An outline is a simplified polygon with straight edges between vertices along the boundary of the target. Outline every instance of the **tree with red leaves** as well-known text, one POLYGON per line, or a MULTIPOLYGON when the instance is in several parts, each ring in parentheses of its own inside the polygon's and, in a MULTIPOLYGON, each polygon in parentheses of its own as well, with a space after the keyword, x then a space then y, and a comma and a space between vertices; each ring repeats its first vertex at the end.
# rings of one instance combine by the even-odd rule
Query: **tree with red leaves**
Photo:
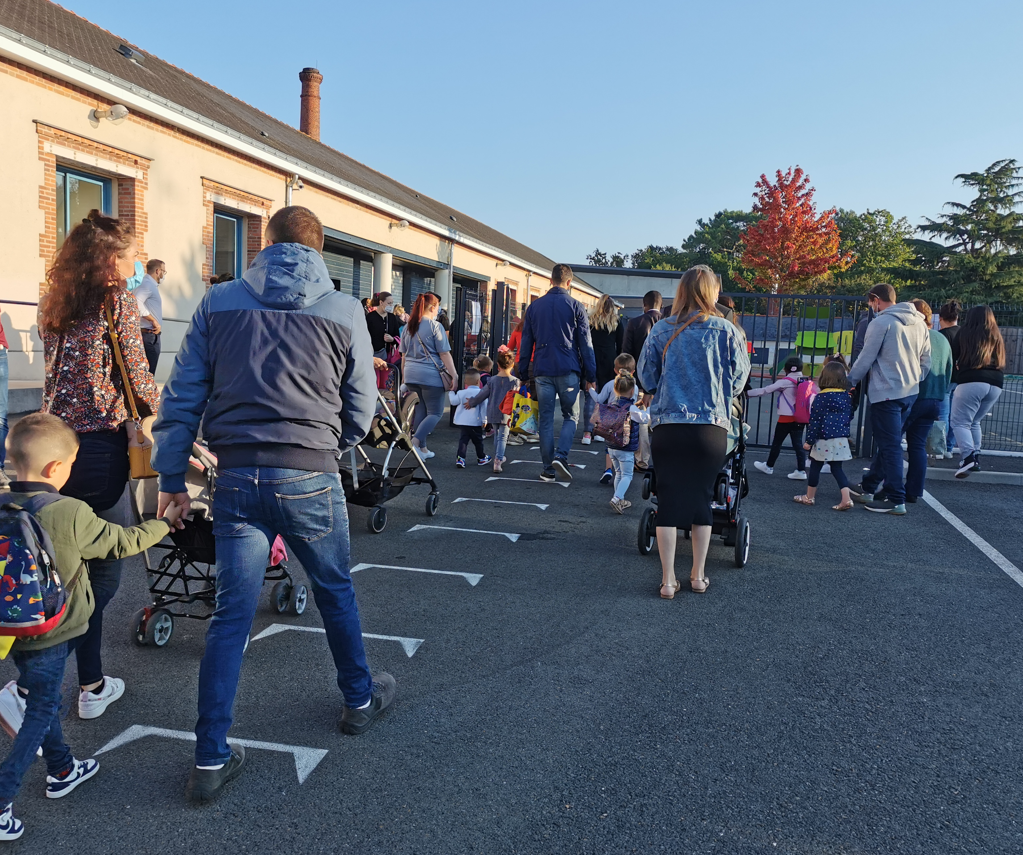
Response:
MULTIPOLYGON (((815 191, 801 168, 797 166, 784 172, 776 171, 776 182, 772 183, 763 174, 755 186, 753 212, 763 217, 744 231, 741 265, 754 271, 753 285, 767 288, 773 293, 790 293, 806 291, 825 280, 830 272, 846 270, 853 262, 854 256, 840 252, 840 235, 835 219, 836 211, 834 207, 818 215, 813 200, 815 191)), ((738 283, 748 288, 748 283, 743 281, 738 283)))

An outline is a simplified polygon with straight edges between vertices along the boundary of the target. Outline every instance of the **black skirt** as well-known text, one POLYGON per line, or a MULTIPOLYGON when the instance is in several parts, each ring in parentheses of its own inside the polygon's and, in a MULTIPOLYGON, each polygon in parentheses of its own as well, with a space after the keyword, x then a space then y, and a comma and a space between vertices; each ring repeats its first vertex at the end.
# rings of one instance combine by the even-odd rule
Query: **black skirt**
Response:
POLYGON ((716 479, 726 460, 727 432, 724 428, 707 424, 660 424, 653 429, 651 435, 651 456, 656 475, 657 509, 657 527, 689 529, 692 525, 713 525, 711 505, 716 479))

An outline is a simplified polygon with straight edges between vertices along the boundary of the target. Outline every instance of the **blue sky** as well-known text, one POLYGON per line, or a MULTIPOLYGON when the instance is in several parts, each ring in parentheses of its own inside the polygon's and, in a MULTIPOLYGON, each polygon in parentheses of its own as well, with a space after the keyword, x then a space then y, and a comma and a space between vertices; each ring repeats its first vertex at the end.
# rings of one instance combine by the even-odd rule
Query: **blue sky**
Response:
POLYGON ((798 164, 810 175, 819 207, 886 208, 918 225, 949 200, 966 198, 953 175, 982 169, 999 158, 1023 158, 1023 63, 1019 62, 1023 9, 1021 2, 821 2, 726 0, 707 2, 519 0, 515 3, 304 0, 300 3, 94 0, 63 0, 77 13, 286 122, 298 125, 300 68, 313 64, 324 73, 322 139, 333 147, 514 237, 557 260, 580 262, 595 248, 630 252, 649 243, 678 245, 698 220, 724 208, 748 208, 758 175, 798 164))

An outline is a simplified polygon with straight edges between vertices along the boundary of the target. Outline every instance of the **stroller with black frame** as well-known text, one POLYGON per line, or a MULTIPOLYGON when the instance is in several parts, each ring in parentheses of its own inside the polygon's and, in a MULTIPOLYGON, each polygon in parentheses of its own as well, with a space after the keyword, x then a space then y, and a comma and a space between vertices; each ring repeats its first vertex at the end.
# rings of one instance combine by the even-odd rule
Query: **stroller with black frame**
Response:
MULTIPOLYGON (((735 567, 743 568, 748 561, 750 544, 750 525, 740 506, 749 491, 745 459, 749 427, 745 422, 746 396, 733 400, 733 413, 727 441, 726 461, 716 480, 712 505, 712 534, 720 536, 725 546, 734 548, 735 567)), ((648 555, 656 543, 657 510, 656 485, 656 472, 648 469, 642 487, 642 497, 653 501, 653 507, 645 508, 640 518, 638 534, 638 548, 641 555, 648 555)), ((691 531, 685 528, 684 535, 687 540, 691 537, 691 531)))
POLYGON ((399 495, 407 486, 428 484, 430 488, 425 505, 426 515, 433 517, 438 511, 438 488, 417 448, 412 444, 411 427, 419 397, 413 393, 401 398, 400 389, 400 368, 391 364, 387 370, 387 377, 377 395, 377 411, 367 436, 347 453, 347 464, 343 458, 340 472, 348 504, 372 509, 367 520, 368 531, 376 534, 384 530, 387 520, 386 502, 399 495), (368 449, 383 450, 384 455, 375 454, 371 456, 368 449))
MULTIPOLYGON (((211 513, 217 473, 217 457, 201 443, 193 443, 185 482, 192 501, 192 515, 184 521, 184 528, 170 533, 171 544, 161 543, 152 548, 162 554, 154 567, 147 549, 145 559, 152 602, 133 616, 131 626, 133 638, 138 645, 166 646, 173 634, 175 618, 210 620, 216 604, 216 554, 211 513)), ((288 552, 279 534, 272 544, 264 581, 273 582, 270 605, 279 615, 289 611, 296 615, 304 614, 308 601, 307 585, 295 582, 287 567, 288 552)))

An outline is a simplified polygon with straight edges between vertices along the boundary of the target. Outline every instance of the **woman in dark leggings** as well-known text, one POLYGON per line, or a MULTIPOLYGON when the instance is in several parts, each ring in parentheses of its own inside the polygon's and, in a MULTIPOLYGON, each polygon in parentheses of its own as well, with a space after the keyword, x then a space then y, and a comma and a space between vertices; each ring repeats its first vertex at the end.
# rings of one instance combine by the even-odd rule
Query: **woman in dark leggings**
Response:
MULTIPOLYGON (((46 369, 42 409, 65 420, 77 432, 81 446, 62 494, 85 501, 102 519, 124 525, 133 524, 127 490, 129 477, 128 444, 152 445, 150 432, 159 398, 142 343, 137 300, 126 291, 126 279, 132 275, 139 250, 130 226, 93 210, 67 237, 46 277, 50 288, 40 304, 39 320, 44 346, 46 369), (123 378, 114 357, 105 314, 109 305, 129 378, 123 378), (124 383, 128 380, 143 418, 141 432, 137 432, 126 407, 124 383)), ((119 560, 90 561, 90 577, 95 605, 86 634, 75 640, 80 687, 79 716, 84 719, 96 718, 124 693, 124 681, 103 674, 101 655, 103 611, 118 589, 123 561, 119 560)))

